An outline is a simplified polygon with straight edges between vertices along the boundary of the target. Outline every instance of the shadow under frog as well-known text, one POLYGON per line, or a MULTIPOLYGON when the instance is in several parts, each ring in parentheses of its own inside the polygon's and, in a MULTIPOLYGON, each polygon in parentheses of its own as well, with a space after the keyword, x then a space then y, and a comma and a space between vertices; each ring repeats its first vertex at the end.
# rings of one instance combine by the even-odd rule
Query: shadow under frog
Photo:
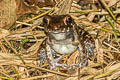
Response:
POLYGON ((49 58, 49 62, 51 66, 50 67, 51 69, 55 69, 57 65, 58 66, 68 66, 64 64, 59 64, 58 62, 61 58, 67 54, 71 54, 75 52, 77 50, 79 51, 80 55, 85 54, 86 56, 86 60, 83 64, 82 60, 79 64, 76 64, 74 65, 83 66, 88 64, 88 57, 89 55, 93 56, 94 59, 94 52, 95 44, 93 39, 89 33, 82 28, 78 26, 77 25, 74 21, 72 17, 69 15, 51 15, 53 16, 48 15, 43 18, 43 27, 45 28, 44 30, 47 37, 48 38, 44 41, 43 42, 40 47, 38 54, 38 60, 41 60, 41 65, 42 65, 47 57, 49 58), (55 60, 53 56, 57 53, 63 55, 58 58, 56 58, 55 57, 55 60))

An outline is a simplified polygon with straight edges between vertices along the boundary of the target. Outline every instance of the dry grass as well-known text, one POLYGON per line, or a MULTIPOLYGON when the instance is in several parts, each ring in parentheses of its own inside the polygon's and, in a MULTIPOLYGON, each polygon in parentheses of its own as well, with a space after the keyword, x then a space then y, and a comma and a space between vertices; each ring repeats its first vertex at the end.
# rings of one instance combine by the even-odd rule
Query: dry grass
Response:
MULTIPOLYGON (((119 35, 120 37, 120 32, 117 32, 117 38, 116 38, 114 33, 115 33, 113 29, 108 21, 104 19, 102 22, 101 20, 107 12, 99 12, 99 13, 95 10, 89 12, 89 10, 83 10, 86 12, 81 14, 77 12, 78 13, 72 13, 73 11, 78 10, 80 6, 75 3, 72 4, 75 6, 72 6, 70 15, 74 18, 77 24, 85 28, 86 32, 87 31, 94 37, 96 49, 95 50, 96 59, 97 59, 95 63, 92 59, 89 62, 88 66, 81 68, 76 68, 73 70, 63 68, 59 68, 58 66, 57 71, 49 70, 49 65, 47 61, 43 66, 39 66, 39 64, 36 60, 37 56, 37 52, 39 49, 41 42, 46 38, 43 30, 44 28, 40 26, 39 26, 41 22, 42 16, 43 16, 49 13, 50 14, 54 14, 58 11, 60 7, 62 2, 60 2, 53 8, 47 11, 45 11, 36 17, 31 18, 30 20, 28 16, 24 18, 24 22, 17 21, 15 28, 8 30, 1 29, 0 34, 1 32, 0 39, 0 46, 1 50, 0 55, 0 80, 79 80, 77 79, 84 80, 120 80, 120 42, 119 35), (94 20, 96 20, 95 16, 101 14, 102 17, 97 17, 97 21, 95 24, 94 20), (27 26, 22 27, 23 24, 27 26), (89 15, 85 17, 86 14, 89 15), (89 19, 91 20, 89 22, 88 18, 89 19), (96 12, 95 13, 95 14, 92 13, 96 12)), ((69 59, 68 56, 70 55, 66 55, 63 59, 64 64, 67 60, 71 65, 70 61, 74 58, 69 59)), ((120 30, 119 25, 120 27, 119 23, 116 23, 111 19, 116 29, 114 30, 120 30)), ((76 55, 78 53, 74 53, 72 57, 76 55)), ((118 8, 115 10, 117 11, 120 9, 118 8)), ((115 14, 118 16, 119 12, 115 14)), ((108 17, 109 18, 110 18, 109 14, 108 17)))

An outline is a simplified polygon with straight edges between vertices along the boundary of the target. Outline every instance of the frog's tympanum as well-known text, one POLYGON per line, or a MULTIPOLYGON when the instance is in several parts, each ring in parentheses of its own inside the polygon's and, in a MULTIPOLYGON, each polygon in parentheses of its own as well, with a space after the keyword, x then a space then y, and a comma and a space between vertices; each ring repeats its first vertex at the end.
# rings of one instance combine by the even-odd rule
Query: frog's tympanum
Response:
MULTIPOLYGON (((83 64, 86 64, 88 61, 88 56, 90 55, 94 57, 94 50, 95 46, 94 45, 94 41, 90 34, 82 28, 76 25, 75 21, 73 19, 70 15, 51 15, 53 16, 48 15, 43 18, 43 27, 45 28, 44 30, 47 37, 47 39, 41 44, 40 49, 38 53, 38 58, 44 60, 42 61, 43 63, 46 58, 46 54, 49 59, 49 62, 51 66, 51 69, 53 69, 57 66, 61 66, 63 64, 58 64, 58 62, 62 57, 63 56, 67 54, 71 54, 75 52, 77 49, 80 54, 81 56, 81 54, 85 54, 86 56, 86 63, 83 64), (53 56, 53 55, 57 54, 55 53, 58 53, 62 55, 61 57, 55 59, 53 56)), ((84 63, 82 63, 78 64, 80 65, 84 63)))

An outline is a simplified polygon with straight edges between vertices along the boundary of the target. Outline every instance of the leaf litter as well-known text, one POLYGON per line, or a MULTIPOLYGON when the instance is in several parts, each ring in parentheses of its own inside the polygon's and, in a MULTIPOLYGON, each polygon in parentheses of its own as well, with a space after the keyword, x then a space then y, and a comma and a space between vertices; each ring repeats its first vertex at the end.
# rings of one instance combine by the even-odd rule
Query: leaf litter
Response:
MULTIPOLYGON (((57 71, 50 70, 48 61, 47 59, 44 65, 40 66, 39 67, 40 63, 36 61, 37 55, 40 45, 46 38, 45 34, 44 33, 44 28, 40 26, 41 22, 43 16, 49 14, 58 14, 57 11, 59 11, 60 7, 62 4, 64 0, 58 0, 58 4, 57 4, 53 7, 49 7, 50 9, 49 10, 45 10, 42 8, 44 11, 37 16, 31 13, 32 17, 31 19, 29 16, 23 18, 23 21, 25 22, 17 21, 17 27, 11 28, 13 29, 7 30, 1 29, 0 32, 1 33, 0 38, 0 50, 1 48, 0 55, 0 80, 79 80, 77 79, 84 80, 120 80, 120 42, 119 35, 120 37, 119 26, 119 18, 116 20, 112 19, 111 15, 107 14, 110 13, 105 10, 106 11, 98 11, 98 9, 104 10, 100 7, 100 3, 95 0, 94 4, 92 0, 88 0, 89 3, 84 4, 81 6, 80 4, 85 0, 73 0, 72 4, 76 4, 74 6, 70 5, 68 5, 72 7, 69 14, 73 17, 78 25, 85 28, 86 32, 87 31, 94 37, 96 49, 95 48, 96 61, 94 61, 90 58, 88 66, 80 68, 69 69, 67 68, 61 67, 57 67, 57 71), (104 16, 107 16, 108 20, 105 19, 104 16), (91 10, 89 5, 93 6, 91 10), (82 14, 79 10, 83 11, 82 14), (94 12, 98 14, 93 14, 94 12), (82 9, 84 6, 84 10, 82 9), (88 20, 92 17, 92 19, 88 20), (92 10, 94 11, 89 11, 92 10), (97 13, 99 12, 100 14, 97 13), (101 20, 102 17, 102 22, 101 20), (110 26, 113 25, 115 26, 110 26)), ((68 55, 64 56, 61 62, 64 64, 65 63, 71 65, 76 62, 80 62, 75 60, 79 59, 78 52, 75 53, 71 55, 73 56, 68 55)), ((120 8, 118 7, 114 7, 115 5, 120 4, 119 0, 104 0, 108 5, 116 17, 119 16, 119 12, 115 13, 114 12, 119 10, 120 8)), ((65 10, 64 8, 61 9, 65 10)))

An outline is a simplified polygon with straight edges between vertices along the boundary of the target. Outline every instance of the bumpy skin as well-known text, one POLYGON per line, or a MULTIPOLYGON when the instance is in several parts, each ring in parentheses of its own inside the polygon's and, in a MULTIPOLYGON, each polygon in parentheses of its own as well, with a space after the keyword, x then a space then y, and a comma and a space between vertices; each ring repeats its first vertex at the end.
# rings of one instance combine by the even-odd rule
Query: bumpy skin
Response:
MULTIPOLYGON (((57 63, 61 58, 62 57, 55 59, 53 58, 53 54, 54 56, 56 52, 57 53, 64 55, 63 56, 67 54, 71 54, 77 50, 79 51, 80 55, 83 55, 84 54, 86 58, 86 62, 87 64, 88 56, 90 55, 94 57, 94 48, 95 48, 94 46, 95 44, 93 39, 89 33, 87 32, 82 28, 76 25, 76 24, 70 15, 54 15, 52 16, 48 15, 43 18, 43 25, 45 29, 45 33, 47 37, 47 38, 42 44, 40 47, 40 49, 38 53, 38 59, 41 59, 42 60, 42 64, 43 64, 45 59, 48 57, 50 61, 51 67, 51 69, 53 69, 57 66, 63 66, 57 63)), ((86 63, 81 63, 82 65, 86 63)))

